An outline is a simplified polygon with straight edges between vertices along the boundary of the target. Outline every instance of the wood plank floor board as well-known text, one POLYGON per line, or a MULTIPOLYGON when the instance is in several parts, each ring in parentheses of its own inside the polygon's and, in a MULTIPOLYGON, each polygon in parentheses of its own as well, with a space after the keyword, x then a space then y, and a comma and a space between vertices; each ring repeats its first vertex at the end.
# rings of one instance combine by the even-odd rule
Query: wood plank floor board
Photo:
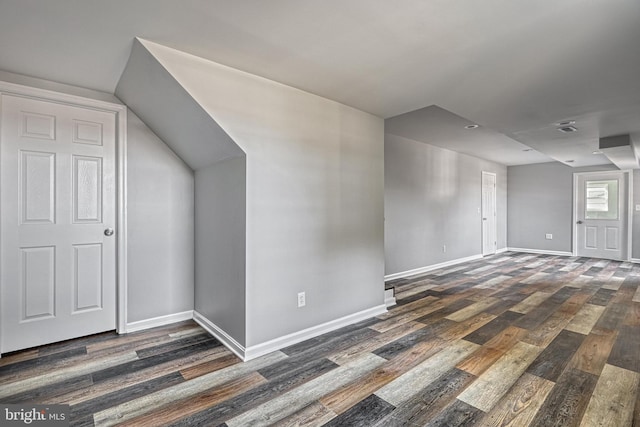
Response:
POLYGON ((187 347, 182 348, 172 351, 158 354, 142 359, 137 358, 129 362, 103 369, 97 372, 93 373, 93 378, 95 382, 105 381, 111 378, 142 370, 153 366, 172 361, 174 359, 187 356, 191 354, 220 347, 220 343, 217 340, 213 339, 204 342, 200 342, 187 347))
POLYGON ((111 407, 134 399, 184 382, 184 380, 178 371, 170 374, 114 391, 110 393, 102 395, 93 399, 84 401, 76 405, 71 406, 71 418, 81 418, 111 407))
POLYGON ((264 426, 269 425, 289 416, 330 392, 366 375, 387 361, 372 354, 364 354, 363 356, 347 364, 343 365, 288 392, 279 395, 268 401, 226 421, 227 427, 264 426))
MULTIPOLYGON (((182 402, 177 403, 173 408, 160 408, 164 417, 171 416, 171 422, 176 422, 180 418, 184 418, 182 422, 186 422, 190 425, 196 425, 204 422, 218 424, 229 418, 240 414, 249 407, 254 407, 268 401, 270 397, 284 393, 297 387, 334 369, 338 366, 327 359, 322 358, 307 363, 270 380, 259 374, 260 370, 255 372, 264 382, 255 377, 253 384, 241 393, 234 393, 235 388, 230 386, 226 383, 220 386, 187 398, 182 402), (187 408, 182 417, 175 417, 174 412, 181 411, 183 407, 187 408), (220 399, 221 394, 226 399, 220 399)), ((151 421, 155 418, 153 414, 148 414, 141 418, 151 421)), ((139 422, 134 419, 130 424, 135 425, 139 422)))
POLYGON ((493 364, 486 371, 482 373, 474 383, 462 392, 458 399, 463 401, 487 413, 503 396, 525 371, 530 364, 535 360, 542 350, 541 348, 523 342, 519 342, 503 355, 493 364))
POLYGON ((372 395, 362 400, 348 410, 327 423, 325 425, 329 427, 345 426, 360 427, 368 427, 375 424, 396 408, 394 406, 375 395, 372 395))
MULTIPOLYGON (((191 397, 164 405, 156 410, 147 413, 139 417, 120 423, 119 426, 153 427, 170 424, 182 419, 210 408, 244 393, 267 382, 267 380, 256 372, 251 372, 212 389, 197 394, 191 397)), ((213 416, 209 421, 214 421, 213 416)))
MULTIPOLYGON (((210 350, 191 354, 185 357, 179 358, 139 371, 129 373, 98 382, 94 381, 91 387, 72 391, 58 396, 54 399, 46 399, 41 403, 57 403, 75 405, 111 392, 114 390, 125 388, 178 371, 182 374, 181 369, 184 369, 224 357, 230 353, 227 349, 217 347, 210 350)), ((236 363, 241 361, 235 355, 236 363)))
POLYGON ((615 343, 612 348, 607 361, 609 364, 635 372, 640 372, 640 326, 623 326, 620 327, 615 343))
POLYGON ((527 372, 550 381, 555 382, 572 358, 584 340, 584 335, 578 333, 564 330, 538 355, 538 356, 531 364, 526 371, 527 372))
POLYGON ((302 409, 272 424, 275 427, 317 427, 324 426, 328 422, 337 416, 337 415, 318 402, 313 402, 302 409))
POLYGON ((373 393, 380 388, 388 384, 406 372, 410 370, 428 358, 437 353, 444 347, 445 341, 430 340, 418 343, 400 354, 389 360, 363 377, 349 383, 322 397, 320 402, 335 413, 341 414, 366 396, 373 393))
POLYGON ((617 336, 617 332, 612 332, 608 334, 589 334, 584 340, 570 361, 568 367, 578 369, 596 376, 599 376, 608 358, 617 336))
POLYGON ((87 354, 86 347, 83 346, 54 353, 18 361, 13 363, 0 366, 0 381, 7 381, 18 372, 20 377, 25 377, 29 375, 36 375, 44 370, 50 370, 51 364, 66 359, 74 358, 77 359, 77 356, 83 356, 87 354))
POLYGON ((393 358, 421 342, 434 339, 436 335, 434 334, 433 330, 429 329, 424 325, 422 328, 403 336, 394 341, 374 350, 373 353, 388 360, 393 358))
POLYGON ((524 315, 514 312, 505 312, 478 329, 462 338, 466 340, 477 344, 482 345, 493 338, 498 334, 511 325, 511 324, 524 315))
POLYGON ((219 385, 230 381, 288 357, 280 352, 274 352, 242 364, 235 365, 204 375, 169 388, 152 393, 103 410, 94 414, 94 421, 96 425, 107 426, 114 425, 137 417, 162 406, 169 402, 190 397, 219 385))
POLYGON ((384 314, 350 325, 245 363, 210 337, 193 320, 123 335, 109 332, 4 355, 0 360, 0 403, 70 404, 72 426, 103 426, 121 424, 135 426, 177 425, 186 426, 208 425, 230 427, 261 425, 295 426, 350 425, 380 426, 464 425, 501 426, 640 425, 640 264, 597 259, 509 252, 386 283, 385 289, 394 289, 398 304, 384 314))
MULTIPOLYGON (((394 411, 378 422, 377 427, 385 427, 413 425, 423 425, 435 419, 452 403, 456 401, 456 397, 470 384, 476 379, 476 377, 464 371, 452 367, 425 387, 415 392, 414 396, 400 404, 394 411)), ((447 417, 442 418, 443 422, 447 417)), ((449 424, 440 424, 444 426, 449 424)))
POLYGON ((610 289, 599 289, 595 294, 589 301, 590 304, 605 306, 607 305, 615 293, 615 291, 610 289))
POLYGON ((633 420, 637 390, 640 383, 640 373, 630 371, 611 365, 606 364, 599 378, 581 422, 581 426, 587 427, 594 426, 608 426, 612 427, 623 426, 630 426, 633 420))
POLYGON ((1 400, 2 403, 11 404, 17 404, 25 402, 40 402, 44 403, 48 400, 54 399, 59 401, 61 395, 80 390, 84 390, 92 386, 93 382, 91 374, 75 376, 55 383, 36 388, 16 394, 5 397, 1 400))
POLYGON ((555 383, 525 372, 518 380, 499 403, 483 417, 481 421, 478 425, 482 427, 515 426, 527 426, 532 420, 541 406, 555 383))
POLYGON ((415 367, 405 372, 397 378, 377 390, 375 394, 391 404, 397 406, 409 400, 417 390, 423 389, 443 375, 455 366, 458 362, 466 357, 477 349, 478 345, 462 340, 451 344, 419 364, 415 367))
POLYGON ((401 325, 378 335, 368 340, 359 342, 345 349, 341 349, 336 351, 333 351, 326 357, 337 364, 341 365, 366 352, 373 352, 383 347, 425 327, 423 323, 413 321, 401 325))
POLYGON ((581 333, 585 335, 589 334, 604 311, 606 307, 587 303, 576 314, 571 321, 565 328, 566 329, 575 332, 581 333))
POLYGON ((575 369, 566 369, 560 377, 536 414, 530 425, 532 427, 568 427, 580 425, 583 416, 598 378, 594 375, 575 369))

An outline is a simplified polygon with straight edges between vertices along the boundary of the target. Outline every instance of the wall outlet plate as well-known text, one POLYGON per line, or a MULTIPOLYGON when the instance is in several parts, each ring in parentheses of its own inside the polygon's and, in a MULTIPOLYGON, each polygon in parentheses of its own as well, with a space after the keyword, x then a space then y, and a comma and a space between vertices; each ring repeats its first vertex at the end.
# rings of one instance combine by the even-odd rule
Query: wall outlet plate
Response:
POLYGON ((299 292, 297 298, 298 296, 298 307, 304 307, 306 304, 306 296, 305 292, 299 292))
POLYGON ((553 238, 553 235, 551 233, 547 233, 546 235, 545 233, 545 239, 550 240, 554 239, 553 238))

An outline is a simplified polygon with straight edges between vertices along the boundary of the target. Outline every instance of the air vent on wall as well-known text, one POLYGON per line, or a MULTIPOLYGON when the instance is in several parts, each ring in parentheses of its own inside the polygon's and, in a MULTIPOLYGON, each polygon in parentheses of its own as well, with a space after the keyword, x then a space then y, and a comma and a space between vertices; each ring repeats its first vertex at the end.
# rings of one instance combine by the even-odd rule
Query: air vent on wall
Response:
POLYGON ((563 126, 565 127, 560 127, 556 129, 559 131, 565 133, 569 133, 576 132, 578 129, 576 127, 572 126, 563 126))

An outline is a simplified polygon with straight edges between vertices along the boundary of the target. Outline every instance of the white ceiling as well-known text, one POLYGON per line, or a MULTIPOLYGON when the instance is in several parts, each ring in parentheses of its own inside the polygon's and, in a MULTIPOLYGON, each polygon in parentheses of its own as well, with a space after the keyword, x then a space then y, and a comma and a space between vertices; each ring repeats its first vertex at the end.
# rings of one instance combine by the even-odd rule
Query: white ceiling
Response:
MULTIPOLYGON (((574 160, 572 166, 609 163, 604 156, 591 154, 601 136, 640 132, 640 0, 405 0, 393 3, 387 0, 54 0, 0 0, 0 70, 8 71, 113 93, 127 60, 134 37, 138 36, 315 93, 387 118, 435 105, 461 120, 477 123, 484 129, 470 144, 487 145, 481 157, 497 161, 511 138, 559 161, 574 160), (557 132, 552 123, 568 119, 575 120, 579 132, 570 135, 557 132), (490 144, 492 130, 501 141, 490 144)), ((434 142, 443 129, 425 127, 419 139, 434 142)), ((527 163, 526 157, 515 158, 522 145, 512 145, 509 156, 511 164, 527 163)))

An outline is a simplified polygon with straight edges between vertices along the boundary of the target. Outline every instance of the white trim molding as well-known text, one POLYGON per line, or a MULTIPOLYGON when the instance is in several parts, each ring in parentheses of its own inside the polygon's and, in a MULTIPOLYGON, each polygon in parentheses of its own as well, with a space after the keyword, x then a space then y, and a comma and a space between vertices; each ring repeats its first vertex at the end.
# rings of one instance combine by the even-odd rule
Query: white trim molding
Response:
POLYGON ((217 339, 230 350, 244 361, 248 360, 245 357, 246 351, 245 347, 239 343, 222 329, 198 312, 194 310, 193 315, 193 320, 209 333, 217 339))
POLYGON ((394 295, 395 293, 394 289, 386 289, 385 292, 385 306, 388 308, 393 306, 397 303, 394 295))
POLYGON ((538 249, 516 248, 514 248, 510 247, 509 246, 508 251, 528 253, 537 254, 543 254, 561 256, 570 256, 568 257, 575 256, 571 253, 573 252, 561 251, 540 250, 538 249))
POLYGON ((414 269, 387 275, 384 276, 385 281, 414 276, 435 270, 451 266, 466 262, 477 260, 484 257, 480 254, 467 257, 453 260, 414 269))
POLYGON ((126 326, 126 333, 136 332, 156 327, 164 326, 170 324, 193 319, 193 310, 171 314, 143 320, 129 323, 126 326))
POLYGON ((337 319, 256 345, 245 347, 239 343, 227 333, 204 316, 196 311, 193 314, 193 319, 208 332, 223 343, 226 347, 234 353, 244 361, 248 361, 264 355, 335 330, 376 316, 388 312, 385 304, 378 306, 337 319))
POLYGON ((635 263, 639 263, 640 265, 640 258, 632 258, 631 257, 630 262, 635 263))
POLYGON ((358 322, 364 320, 368 319, 387 312, 386 305, 383 304, 378 306, 365 310, 337 319, 293 333, 259 344, 246 348, 244 360, 247 361, 286 347, 318 336, 358 322))
POLYGON ((509 251, 509 248, 505 247, 504 248, 498 249, 496 252, 496 254, 499 254, 504 253, 509 251))

